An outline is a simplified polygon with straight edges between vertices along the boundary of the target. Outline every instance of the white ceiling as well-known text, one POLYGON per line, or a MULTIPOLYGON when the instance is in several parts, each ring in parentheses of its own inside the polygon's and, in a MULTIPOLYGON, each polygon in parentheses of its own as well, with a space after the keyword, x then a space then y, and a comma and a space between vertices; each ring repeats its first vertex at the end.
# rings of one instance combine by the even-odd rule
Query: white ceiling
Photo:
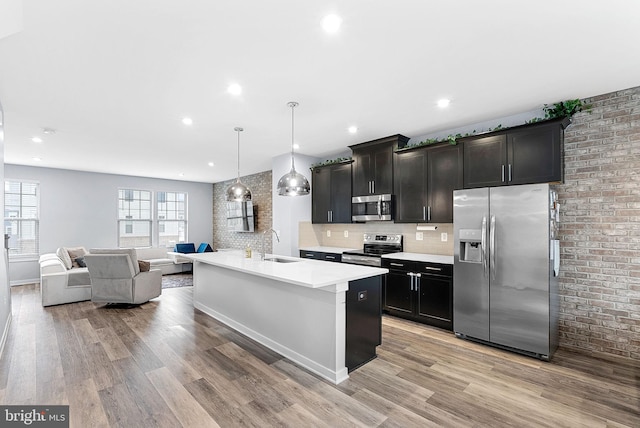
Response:
POLYGON ((526 2, 509 0, 399 0, 393 1, 231 0, 23 0, 21 31, 0 39, 0 100, 5 110, 5 161, 9 163, 214 183, 236 176, 236 125, 246 129, 241 135, 241 175, 271 169, 271 158, 291 150, 291 113, 287 101, 299 101, 295 114, 295 138, 302 154, 326 159, 345 150, 348 145, 399 133, 413 137, 540 108, 545 103, 596 95, 640 85, 639 31, 640 2, 624 0, 542 0, 526 2), (327 35, 320 26, 321 19, 332 11, 344 19, 338 34, 327 35), (225 91, 232 81, 243 86, 243 94, 236 98, 225 91), (438 109, 436 101, 444 96, 453 100, 447 110, 438 109), (180 122, 187 115, 195 121, 189 128, 180 122), (57 130, 54 135, 42 135, 43 127, 57 130), (346 131, 352 124, 360 129, 354 136, 346 131), (43 143, 31 142, 33 136, 41 136, 43 143))

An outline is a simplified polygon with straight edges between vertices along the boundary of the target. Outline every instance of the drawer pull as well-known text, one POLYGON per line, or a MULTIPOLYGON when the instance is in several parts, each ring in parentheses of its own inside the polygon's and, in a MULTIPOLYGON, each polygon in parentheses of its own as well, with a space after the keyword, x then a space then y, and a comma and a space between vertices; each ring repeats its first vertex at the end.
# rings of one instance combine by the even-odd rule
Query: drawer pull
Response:
POLYGON ((391 266, 404 267, 404 264, 391 262, 389 263, 390 265, 391 266))
POLYGON ((442 271, 442 268, 432 267, 425 267, 425 270, 442 271))

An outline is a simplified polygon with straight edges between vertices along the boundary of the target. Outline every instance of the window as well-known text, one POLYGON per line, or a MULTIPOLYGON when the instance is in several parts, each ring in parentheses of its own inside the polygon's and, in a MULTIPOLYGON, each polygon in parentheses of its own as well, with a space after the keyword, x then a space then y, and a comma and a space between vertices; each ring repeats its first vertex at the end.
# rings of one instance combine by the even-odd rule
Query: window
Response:
POLYGON ((157 205, 158 247, 172 247, 179 242, 185 242, 187 238, 187 214, 186 210, 187 200, 187 194, 180 192, 156 192, 157 205))
POLYGON ((5 183, 5 234, 9 236, 9 257, 32 256, 37 256, 39 252, 39 200, 38 183, 7 180, 5 183))
POLYGON ((155 192, 155 213, 153 209, 152 191, 148 191, 129 189, 120 189, 118 199, 118 246, 123 247, 145 247, 149 246, 172 247, 179 242, 185 242, 187 238, 187 194, 182 192, 167 192, 161 191, 155 192))
POLYGON ((152 212, 151 191, 127 189, 120 189, 118 200, 118 245, 123 248, 132 247, 146 247, 152 245, 152 212))

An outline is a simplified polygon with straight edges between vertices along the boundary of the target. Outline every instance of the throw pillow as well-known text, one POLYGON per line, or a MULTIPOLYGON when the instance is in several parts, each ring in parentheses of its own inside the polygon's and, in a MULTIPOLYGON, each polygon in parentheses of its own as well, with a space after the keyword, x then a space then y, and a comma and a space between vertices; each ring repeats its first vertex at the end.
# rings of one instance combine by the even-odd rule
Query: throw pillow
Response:
POLYGON ((63 247, 61 247, 56 250, 56 254, 60 259, 63 263, 67 270, 71 269, 72 267, 72 260, 69 255, 68 251, 63 247))
POLYGON ((140 270, 140 272, 148 272, 150 269, 150 262, 148 261, 139 260, 138 263, 140 270))
POLYGON ((84 257, 76 257, 78 258, 74 259, 74 264, 75 264, 79 265, 77 266, 82 268, 86 267, 86 264, 84 260, 84 257))
POLYGON ((72 263, 72 267, 80 267, 78 263, 74 262, 78 257, 82 257, 87 254, 87 250, 83 247, 72 247, 70 248, 66 248, 70 258, 73 262, 72 263))

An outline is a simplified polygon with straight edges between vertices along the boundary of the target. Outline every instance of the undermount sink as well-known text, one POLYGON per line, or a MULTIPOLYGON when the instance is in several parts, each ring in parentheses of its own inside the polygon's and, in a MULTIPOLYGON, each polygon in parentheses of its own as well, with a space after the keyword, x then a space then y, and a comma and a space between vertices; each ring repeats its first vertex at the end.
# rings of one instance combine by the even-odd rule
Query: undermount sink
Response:
POLYGON ((275 257, 267 257, 263 260, 266 261, 267 261, 279 263, 293 263, 301 261, 299 260, 291 259, 287 259, 275 257))

